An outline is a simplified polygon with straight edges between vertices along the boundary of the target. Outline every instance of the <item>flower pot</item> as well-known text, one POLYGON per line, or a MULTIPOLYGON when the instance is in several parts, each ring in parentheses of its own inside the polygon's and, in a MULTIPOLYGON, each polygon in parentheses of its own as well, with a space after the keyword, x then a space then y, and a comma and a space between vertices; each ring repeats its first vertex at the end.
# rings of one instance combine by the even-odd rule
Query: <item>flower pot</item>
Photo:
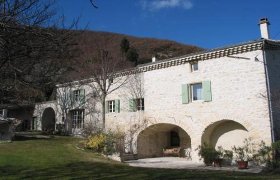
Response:
POLYGON ((238 169, 247 169, 248 167, 248 161, 237 161, 238 169))

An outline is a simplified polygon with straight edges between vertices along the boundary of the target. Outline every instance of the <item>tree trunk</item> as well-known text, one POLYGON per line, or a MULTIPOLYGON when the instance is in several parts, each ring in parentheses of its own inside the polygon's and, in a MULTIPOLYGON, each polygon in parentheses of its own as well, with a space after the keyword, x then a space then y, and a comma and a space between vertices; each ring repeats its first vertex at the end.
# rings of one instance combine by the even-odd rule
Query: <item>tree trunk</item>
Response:
POLYGON ((64 115, 65 119, 64 119, 65 133, 67 134, 71 134, 72 130, 71 127, 72 129, 71 124, 71 117, 69 113, 67 113, 67 110, 65 110, 64 115))
POLYGON ((104 132, 105 128, 105 121, 106 111, 105 113, 106 110, 106 106, 105 108, 106 104, 106 100, 105 102, 106 96, 104 95, 103 94, 101 98, 102 108, 102 129, 104 132))

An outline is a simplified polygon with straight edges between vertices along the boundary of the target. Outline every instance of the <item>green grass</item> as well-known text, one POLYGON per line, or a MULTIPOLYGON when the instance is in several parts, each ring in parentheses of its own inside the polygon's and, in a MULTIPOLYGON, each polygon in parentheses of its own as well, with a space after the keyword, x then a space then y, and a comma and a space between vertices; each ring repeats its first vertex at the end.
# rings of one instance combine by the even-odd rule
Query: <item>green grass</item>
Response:
POLYGON ((142 168, 130 167, 125 164, 109 160, 97 154, 76 149, 75 146, 80 139, 68 137, 55 137, 50 139, 24 139, 10 143, 0 144, 0 179, 81 179, 238 179, 280 179, 280 174, 253 174, 232 172, 214 171, 184 170, 160 169, 142 168))

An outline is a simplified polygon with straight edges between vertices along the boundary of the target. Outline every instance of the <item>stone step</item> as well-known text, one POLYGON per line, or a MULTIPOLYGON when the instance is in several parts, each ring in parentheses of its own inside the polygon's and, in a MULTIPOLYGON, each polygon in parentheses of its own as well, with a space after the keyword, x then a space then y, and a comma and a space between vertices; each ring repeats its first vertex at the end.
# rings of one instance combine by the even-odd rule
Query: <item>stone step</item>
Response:
POLYGON ((121 155, 121 161, 126 161, 135 160, 139 159, 137 157, 137 154, 125 153, 121 155))

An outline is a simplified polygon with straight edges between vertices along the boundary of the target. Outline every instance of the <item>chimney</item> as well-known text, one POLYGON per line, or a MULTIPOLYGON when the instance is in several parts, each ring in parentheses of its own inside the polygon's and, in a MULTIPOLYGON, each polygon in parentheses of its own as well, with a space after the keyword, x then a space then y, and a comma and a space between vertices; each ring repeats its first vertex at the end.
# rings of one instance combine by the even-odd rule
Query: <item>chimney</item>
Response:
POLYGON ((270 24, 267 18, 262 18, 261 20, 260 18, 259 27, 260 25, 261 38, 267 39, 271 38, 269 36, 269 29, 268 27, 270 24))
POLYGON ((152 62, 156 62, 156 57, 154 55, 152 58, 152 62))

